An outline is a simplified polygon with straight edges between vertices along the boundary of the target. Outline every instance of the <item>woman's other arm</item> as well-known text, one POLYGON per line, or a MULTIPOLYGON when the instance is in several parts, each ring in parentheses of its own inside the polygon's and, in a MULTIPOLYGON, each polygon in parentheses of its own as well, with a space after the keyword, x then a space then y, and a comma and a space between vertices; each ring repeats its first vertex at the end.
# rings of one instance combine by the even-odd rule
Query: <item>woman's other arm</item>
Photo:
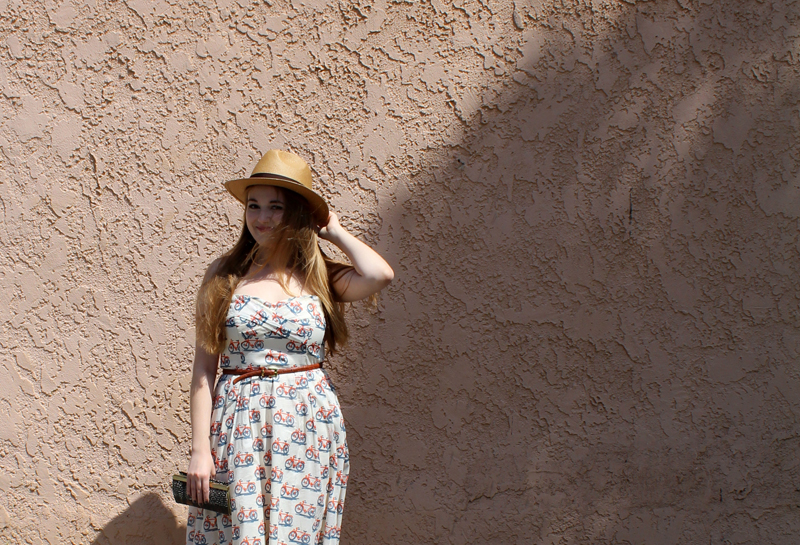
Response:
POLYGON ((189 467, 187 473, 187 494, 197 503, 206 503, 209 499, 209 480, 215 475, 216 470, 211 453, 210 438, 210 428, 212 409, 212 386, 217 373, 218 356, 207 352, 197 343, 191 383, 190 398, 190 413, 192 433, 191 456, 189 467))
MULTIPOLYGON (((212 408, 212 393, 220 355, 208 353, 201 345, 200 339, 196 339, 190 396, 191 444, 191 456, 187 476, 187 495, 197 503, 206 503, 209 498, 209 479, 216 474, 216 468, 211 454, 210 431, 212 408)), ((202 284, 210 280, 219 265, 219 260, 215 260, 207 270, 202 284)))
POLYGON ((336 214, 330 212, 327 225, 321 228, 319 234, 320 238, 327 240, 335 245, 345 253, 355 268, 333 281, 333 287, 338 301, 347 302, 361 300, 381 290, 391 282, 395 274, 389 265, 378 253, 349 233, 340 225, 336 214))

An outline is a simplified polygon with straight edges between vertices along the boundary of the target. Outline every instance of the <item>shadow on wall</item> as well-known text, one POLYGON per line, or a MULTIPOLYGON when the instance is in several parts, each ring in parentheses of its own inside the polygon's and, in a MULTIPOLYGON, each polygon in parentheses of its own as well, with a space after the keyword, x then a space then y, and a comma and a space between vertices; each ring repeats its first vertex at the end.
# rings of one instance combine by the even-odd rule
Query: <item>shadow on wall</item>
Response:
POLYGON ((797 472, 789 446, 774 449, 774 442, 797 432, 797 399, 783 384, 792 360, 781 339, 798 315, 780 310, 775 293, 792 294, 791 270, 798 270, 797 252, 779 233, 796 228, 797 211, 779 208, 777 193, 786 191, 782 169, 797 169, 791 142, 793 130, 782 114, 798 80, 797 70, 761 57, 760 51, 782 50, 780 35, 766 30, 741 43, 738 28, 768 28, 769 10, 753 7, 753 13, 736 13, 732 1, 698 8, 686 19, 676 7, 654 3, 623 9, 604 34, 581 40, 580 18, 563 16, 548 30, 532 32, 531 58, 467 127, 462 141, 430 152, 416 174, 398 182, 393 207, 382 211, 397 276, 385 295, 375 338, 353 360, 365 362, 342 381, 343 398, 364 403, 346 408, 354 471, 345 528, 349 542, 416 536, 424 543, 688 542, 785 538, 797 524, 777 507, 791 504, 797 472), (738 519, 749 507, 775 513, 754 528, 743 528, 738 519), (761 81, 785 69, 786 81, 761 81))
POLYGON ((104 526, 98 537, 93 541, 91 545, 176 545, 184 542, 186 533, 185 516, 178 519, 157 493, 148 493, 138 498, 124 511, 104 526))

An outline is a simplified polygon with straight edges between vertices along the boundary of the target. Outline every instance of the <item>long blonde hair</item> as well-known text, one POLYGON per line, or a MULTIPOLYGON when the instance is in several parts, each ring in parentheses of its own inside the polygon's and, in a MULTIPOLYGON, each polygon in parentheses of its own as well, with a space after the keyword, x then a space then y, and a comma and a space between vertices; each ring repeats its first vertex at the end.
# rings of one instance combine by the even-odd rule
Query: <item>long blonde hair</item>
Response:
MULTIPOLYGON (((316 228, 307 202, 303 197, 292 191, 276 188, 283 194, 285 206, 280 226, 273 233, 273 245, 265 259, 278 273, 278 280, 282 288, 288 292, 289 281, 294 274, 298 275, 304 290, 318 297, 323 308, 326 324, 324 340, 330 354, 335 353, 337 346, 345 344, 348 338, 348 331, 344 316, 344 303, 335 301, 332 283, 351 270, 352 266, 328 258, 320 247, 316 228)), ((251 266, 260 266, 254 261, 258 247, 245 222, 241 234, 233 248, 221 257, 212 273, 205 279, 198 293, 196 332, 200 346, 211 354, 221 354, 226 346, 225 324, 232 296, 241 279, 246 275, 251 266)))

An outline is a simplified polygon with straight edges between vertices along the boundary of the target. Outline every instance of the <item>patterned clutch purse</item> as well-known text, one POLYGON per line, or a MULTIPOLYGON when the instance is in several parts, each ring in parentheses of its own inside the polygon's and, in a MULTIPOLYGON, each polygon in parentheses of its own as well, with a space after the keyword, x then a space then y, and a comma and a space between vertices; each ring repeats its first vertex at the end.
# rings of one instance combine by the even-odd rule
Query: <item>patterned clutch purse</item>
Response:
POLYGON ((231 515, 229 486, 225 483, 211 478, 210 482, 209 497, 209 502, 204 504, 196 504, 187 494, 187 475, 184 471, 172 476, 172 489, 174 498, 177 503, 198 507, 205 509, 227 514, 231 515))

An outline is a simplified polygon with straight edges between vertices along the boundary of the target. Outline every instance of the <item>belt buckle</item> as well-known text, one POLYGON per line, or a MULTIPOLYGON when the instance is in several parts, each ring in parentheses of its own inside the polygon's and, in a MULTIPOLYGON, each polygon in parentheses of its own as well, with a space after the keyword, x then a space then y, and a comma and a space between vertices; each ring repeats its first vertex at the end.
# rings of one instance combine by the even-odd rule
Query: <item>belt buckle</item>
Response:
POLYGON ((262 367, 261 370, 261 377, 262 379, 266 377, 271 378, 275 378, 279 375, 277 371, 281 368, 273 365, 272 366, 262 367))

